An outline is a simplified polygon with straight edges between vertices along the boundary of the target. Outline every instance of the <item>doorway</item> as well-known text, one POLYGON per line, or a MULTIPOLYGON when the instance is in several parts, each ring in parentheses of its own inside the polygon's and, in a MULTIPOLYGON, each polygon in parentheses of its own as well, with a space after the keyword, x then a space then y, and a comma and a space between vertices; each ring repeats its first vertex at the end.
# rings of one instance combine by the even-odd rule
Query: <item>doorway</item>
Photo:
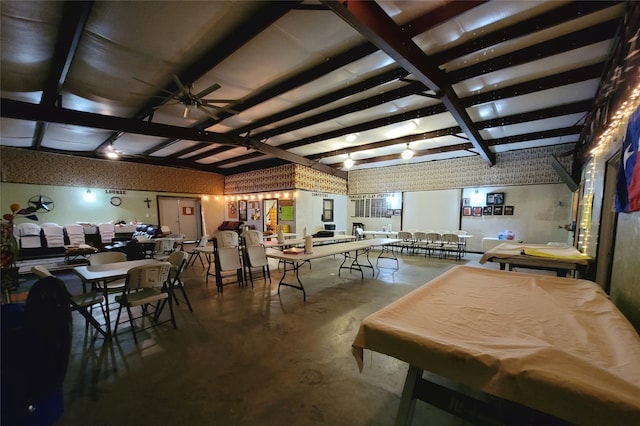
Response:
POLYGON ((620 154, 618 151, 606 164, 601 216, 596 257, 595 281, 608 295, 610 288, 611 271, 613 261, 617 216, 615 209, 615 197, 618 169, 620 165, 620 154))
POLYGON ((273 234, 277 233, 278 229, 278 199, 263 199, 263 232, 266 234, 273 234))
POLYGON ((171 230, 171 233, 180 233, 184 234, 186 240, 197 240, 200 236, 202 232, 202 224, 200 198, 162 197, 158 196, 158 201, 159 217, 160 225, 168 226, 171 230))

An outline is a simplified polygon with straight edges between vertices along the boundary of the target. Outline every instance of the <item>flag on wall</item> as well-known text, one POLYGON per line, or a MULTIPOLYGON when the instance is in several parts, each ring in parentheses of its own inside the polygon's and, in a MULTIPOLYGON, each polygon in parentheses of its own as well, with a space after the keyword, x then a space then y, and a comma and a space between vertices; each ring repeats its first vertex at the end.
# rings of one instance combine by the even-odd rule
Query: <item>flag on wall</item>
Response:
POLYGON ((630 117, 628 123, 625 138, 622 145, 620 164, 618 172, 616 190, 616 211, 621 212, 631 212, 640 210, 640 160, 638 157, 638 151, 640 148, 640 106, 630 117))

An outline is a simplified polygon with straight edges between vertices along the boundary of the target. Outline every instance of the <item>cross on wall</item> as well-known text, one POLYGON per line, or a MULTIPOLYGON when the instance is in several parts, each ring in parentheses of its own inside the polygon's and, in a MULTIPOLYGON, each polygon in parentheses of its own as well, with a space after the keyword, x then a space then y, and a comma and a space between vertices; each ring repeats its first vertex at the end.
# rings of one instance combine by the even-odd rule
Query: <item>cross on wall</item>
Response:
POLYGON ((147 204, 147 208, 150 208, 150 203, 153 201, 151 200, 147 197, 143 202, 145 202, 147 204))

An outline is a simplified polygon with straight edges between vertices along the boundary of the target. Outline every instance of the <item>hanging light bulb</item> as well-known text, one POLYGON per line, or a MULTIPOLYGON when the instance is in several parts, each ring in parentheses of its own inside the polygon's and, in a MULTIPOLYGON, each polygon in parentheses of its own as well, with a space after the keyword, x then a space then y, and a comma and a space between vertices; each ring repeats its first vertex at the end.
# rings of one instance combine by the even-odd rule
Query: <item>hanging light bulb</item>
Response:
POLYGON ((354 163, 354 161, 355 160, 351 159, 350 154, 348 154, 348 158, 344 161, 344 167, 348 169, 349 168, 353 167, 354 163))
POLYGON ((83 199, 88 202, 92 202, 95 201, 95 195, 90 189, 86 189, 88 190, 83 194, 83 199))
POLYGON ((119 158, 119 154, 118 153, 113 146, 113 143, 111 143, 108 148, 107 152, 106 153, 107 158, 112 159, 117 159, 119 158))
POLYGON ((401 155, 403 159, 407 160, 413 157, 414 153, 414 152, 410 147, 408 142, 406 148, 402 153, 401 155))

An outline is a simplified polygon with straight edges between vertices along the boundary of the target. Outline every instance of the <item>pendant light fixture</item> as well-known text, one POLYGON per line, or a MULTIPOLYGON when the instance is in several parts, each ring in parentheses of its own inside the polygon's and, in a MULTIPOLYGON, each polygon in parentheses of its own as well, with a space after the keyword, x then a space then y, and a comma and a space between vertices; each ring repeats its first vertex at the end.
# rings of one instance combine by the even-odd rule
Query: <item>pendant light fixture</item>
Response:
POLYGON ((348 154, 348 158, 344 161, 344 167, 348 169, 352 167, 354 165, 354 161, 355 160, 351 159, 350 154, 348 154))
POLYGON ((410 147, 408 142, 406 148, 402 153, 401 155, 403 159, 407 160, 412 158, 414 154, 414 152, 410 147))

